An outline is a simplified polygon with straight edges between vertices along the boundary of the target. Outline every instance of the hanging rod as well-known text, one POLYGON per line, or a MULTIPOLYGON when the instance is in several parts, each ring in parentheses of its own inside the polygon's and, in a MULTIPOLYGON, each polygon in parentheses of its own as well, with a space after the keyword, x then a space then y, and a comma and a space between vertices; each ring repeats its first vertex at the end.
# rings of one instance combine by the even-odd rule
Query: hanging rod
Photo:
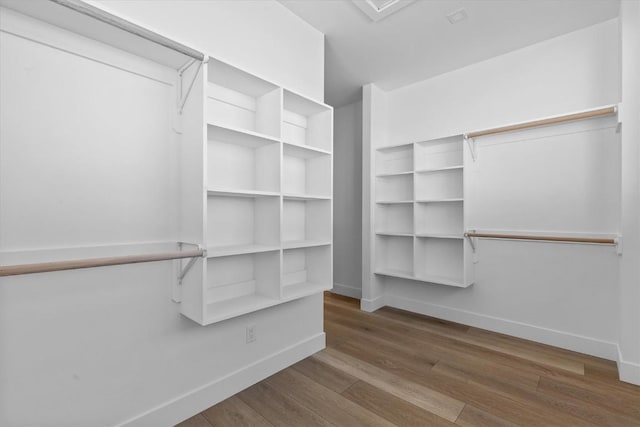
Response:
POLYGON ((608 245, 614 245, 618 243, 615 238, 601 238, 581 237, 559 236, 522 235, 504 234, 483 233, 471 232, 467 232, 463 235, 466 237, 488 238, 497 239, 523 240, 544 241, 579 243, 601 244, 608 245))
POLYGON ((201 61, 206 57, 203 53, 170 39, 153 32, 145 28, 107 12, 99 8, 86 3, 80 0, 48 0, 54 3, 70 9, 82 14, 140 37, 147 40, 183 54, 197 60, 201 61))
POLYGON ((464 135, 469 139, 479 137, 531 128, 541 126, 555 124, 570 121, 580 120, 590 118, 604 116, 614 114, 618 111, 615 106, 612 106, 593 110, 545 119, 538 120, 512 125, 485 130, 473 132, 464 135))
POLYGON ((202 249, 197 250, 149 254, 108 257, 40 263, 4 266, 0 266, 0 277, 67 270, 119 265, 180 259, 201 257, 206 255, 206 251, 202 249))

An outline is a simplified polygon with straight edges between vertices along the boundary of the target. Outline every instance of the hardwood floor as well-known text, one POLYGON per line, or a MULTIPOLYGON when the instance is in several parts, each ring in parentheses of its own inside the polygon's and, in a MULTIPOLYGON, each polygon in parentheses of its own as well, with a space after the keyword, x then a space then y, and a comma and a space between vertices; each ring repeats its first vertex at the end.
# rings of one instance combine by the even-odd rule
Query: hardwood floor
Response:
POLYGON ((325 297, 325 330, 327 334, 327 349, 273 376, 181 423, 180 427, 257 426, 612 426, 640 426, 640 387, 617 381, 617 370, 614 362, 462 325, 388 308, 370 314, 359 310, 359 301, 327 293, 325 297))

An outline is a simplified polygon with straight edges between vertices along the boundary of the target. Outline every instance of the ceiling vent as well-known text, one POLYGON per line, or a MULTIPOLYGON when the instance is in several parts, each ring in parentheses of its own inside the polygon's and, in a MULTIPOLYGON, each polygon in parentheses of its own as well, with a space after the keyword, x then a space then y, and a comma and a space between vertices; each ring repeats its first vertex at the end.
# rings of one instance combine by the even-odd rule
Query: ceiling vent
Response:
POLYGON ((383 19, 414 2, 416 0, 352 0, 354 4, 368 16, 372 21, 376 22, 383 19))

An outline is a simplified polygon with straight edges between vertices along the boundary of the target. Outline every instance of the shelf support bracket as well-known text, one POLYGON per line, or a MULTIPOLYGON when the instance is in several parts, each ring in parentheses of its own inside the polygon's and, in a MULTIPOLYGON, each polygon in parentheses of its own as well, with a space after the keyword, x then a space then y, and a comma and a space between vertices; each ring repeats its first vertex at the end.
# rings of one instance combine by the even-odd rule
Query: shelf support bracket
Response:
POLYGON ((617 120, 616 133, 620 133, 621 131, 623 119, 623 104, 621 103, 615 107, 615 112, 617 115, 617 120))
POLYGON ((622 236, 618 235, 615 239, 616 250, 616 254, 618 255, 622 255, 623 251, 623 243, 622 236))
POLYGON ((477 158, 477 144, 475 138, 469 138, 465 133, 464 138, 464 139, 468 146, 473 160, 475 162, 477 158))
MULTIPOLYGON (((198 258, 192 257, 188 262, 180 271, 177 278, 178 280, 178 285, 182 285, 182 282, 184 278, 188 273, 196 262, 198 258)), ((207 251, 199 245, 193 245, 203 250, 202 258, 206 259, 207 255, 207 251)), ((179 242, 179 247, 181 251, 183 246, 188 243, 179 242)))
POLYGON ((179 114, 182 114, 185 105, 189 95, 194 85, 201 68, 208 61, 208 57, 205 57, 202 61, 198 61, 198 67, 193 76, 187 88, 186 92, 184 92, 183 77, 184 73, 197 61, 193 59, 189 61, 178 70, 178 106, 179 114))

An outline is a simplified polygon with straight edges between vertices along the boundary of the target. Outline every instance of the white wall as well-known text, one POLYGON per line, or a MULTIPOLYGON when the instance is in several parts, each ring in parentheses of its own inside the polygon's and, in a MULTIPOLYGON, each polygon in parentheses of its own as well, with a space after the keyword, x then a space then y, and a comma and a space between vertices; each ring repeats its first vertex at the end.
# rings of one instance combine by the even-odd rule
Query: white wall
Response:
POLYGON ((362 278, 362 205, 361 201, 362 191, 362 102, 357 102, 339 108, 334 111, 334 176, 334 287, 333 292, 356 298, 361 298, 362 278))
MULTIPOLYGON (((0 194, 0 263, 6 264, 48 259, 167 250, 178 236, 177 137, 170 129, 175 106, 175 71, 0 8, 1 19, 0 194), (19 250, 63 248, 31 253, 19 250), (98 244, 104 248, 77 249, 98 244)), ((204 328, 179 315, 179 306, 171 301, 174 269, 170 262, 155 263, 2 278, 0 284, 0 426, 63 426, 112 425, 129 422, 139 425, 172 425, 324 346, 321 294, 204 328), (257 324, 257 342, 245 344, 245 326, 257 324)), ((218 2, 199 2, 190 9, 163 2, 134 4, 138 21, 160 26, 155 19, 179 16, 170 29, 176 33, 186 32, 201 45, 222 46, 248 69, 312 95, 322 94, 323 36, 275 2, 258 2, 239 6, 218 2), (215 17, 207 27, 191 25, 204 15, 215 17), (276 25, 281 39, 264 41, 276 25), (249 39, 261 47, 248 49, 249 39)))
POLYGON ((624 252, 621 258, 620 268, 620 342, 619 367, 622 377, 640 385, 640 262, 640 189, 640 119, 640 82, 638 77, 640 73, 640 1, 623 1, 621 5, 622 59, 622 101, 623 105, 622 152, 622 219, 621 230, 624 237, 624 252))
POLYGON ((89 3, 176 40, 243 69, 251 71, 267 80, 320 101, 324 100, 324 35, 312 27, 276 1, 252 0, 207 0, 193 1, 171 0, 93 0, 89 3))
MULTIPOLYGON (((619 257, 611 246, 566 245, 527 242, 480 240, 475 284, 466 290, 389 278, 384 281, 383 301, 373 305, 388 304, 614 359, 618 340, 619 299, 618 276, 619 257)), ((381 99, 388 111, 388 144, 425 140, 616 103, 620 100, 620 60, 618 23, 616 19, 559 37, 387 93, 381 99)), ((486 156, 480 150, 476 168, 490 168, 498 158, 486 156)), ((577 174, 597 183, 599 170, 579 167, 577 174)), ((557 171, 558 162, 541 161, 539 172, 543 176, 549 164, 557 171)), ((564 153, 567 170, 574 170, 574 156, 564 153)), ((608 174, 610 182, 619 184, 619 175, 614 168, 608 174)), ((615 160, 618 147, 613 146, 607 155, 615 160)), ((503 175, 501 185, 508 185, 509 176, 503 175)), ((616 215, 618 207, 615 196, 612 210, 616 215)), ((492 206, 498 216, 501 206, 492 206)), ((504 158, 505 164, 515 158, 504 158)), ((546 200, 537 200, 542 207, 546 200)))

